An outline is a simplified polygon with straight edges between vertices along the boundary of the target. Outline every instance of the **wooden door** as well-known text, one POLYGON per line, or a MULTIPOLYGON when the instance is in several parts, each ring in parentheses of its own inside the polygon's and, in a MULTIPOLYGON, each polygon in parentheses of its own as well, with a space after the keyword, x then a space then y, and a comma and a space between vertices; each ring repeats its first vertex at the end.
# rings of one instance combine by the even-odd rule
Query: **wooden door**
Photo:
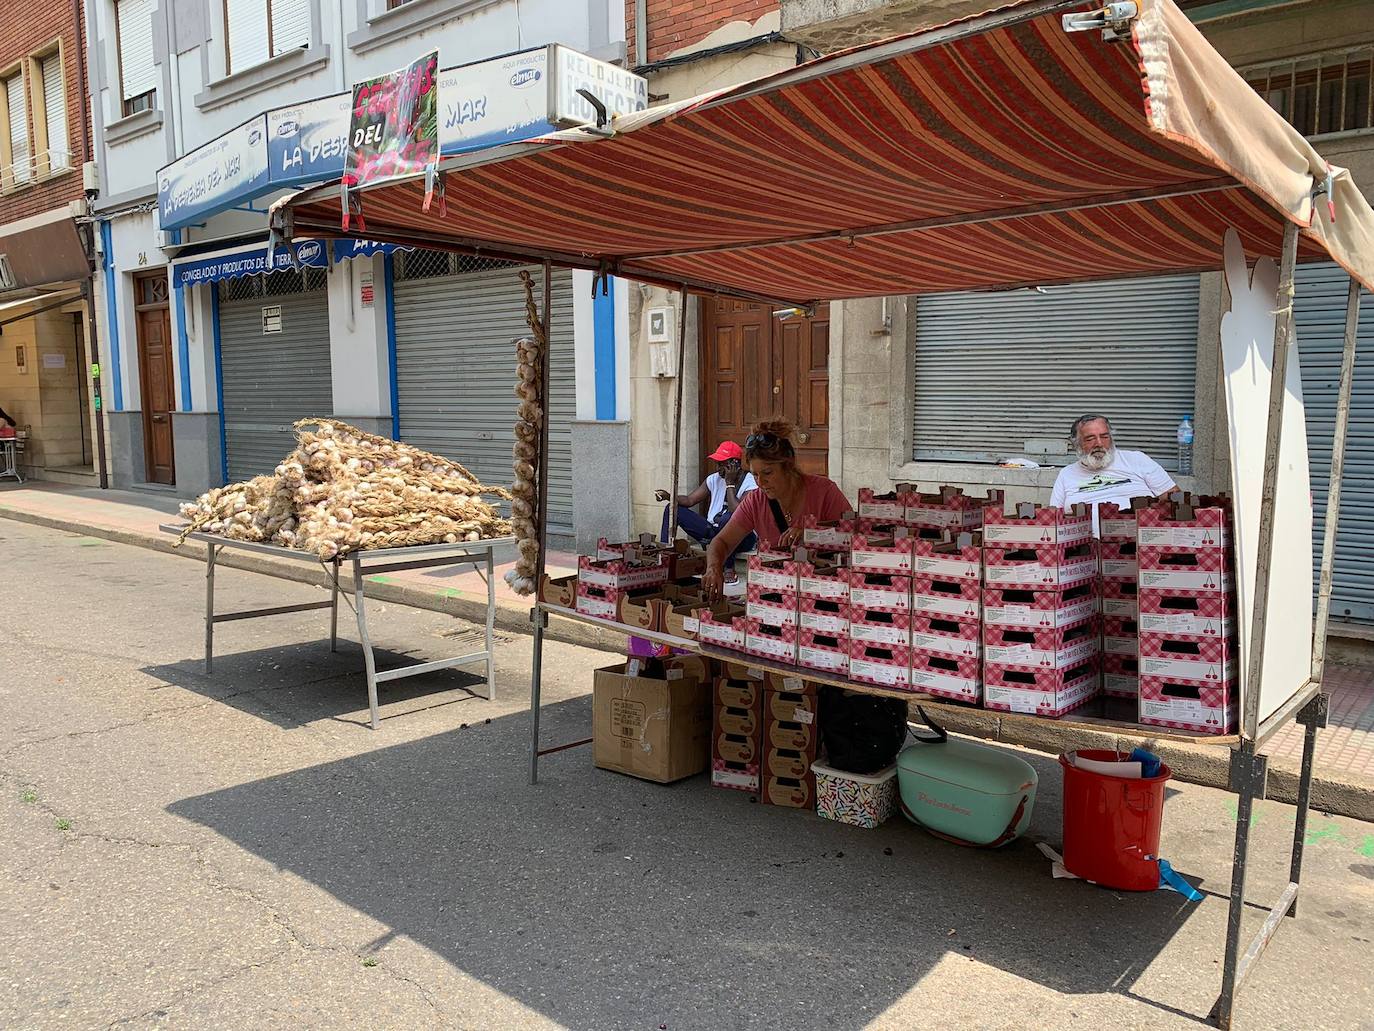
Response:
POLYGON ((175 484, 172 413, 175 409, 175 394, 167 278, 164 272, 136 279, 136 312, 142 415, 145 453, 145 475, 149 483, 175 484))
POLYGON ((828 470, 828 306, 821 306, 815 317, 774 318, 770 307, 738 300, 711 298, 703 302, 700 366, 702 385, 701 424, 702 470, 711 471, 709 456, 721 441, 729 439, 743 445, 754 422, 771 417, 785 417, 797 426, 798 463, 804 471, 825 475, 828 470))

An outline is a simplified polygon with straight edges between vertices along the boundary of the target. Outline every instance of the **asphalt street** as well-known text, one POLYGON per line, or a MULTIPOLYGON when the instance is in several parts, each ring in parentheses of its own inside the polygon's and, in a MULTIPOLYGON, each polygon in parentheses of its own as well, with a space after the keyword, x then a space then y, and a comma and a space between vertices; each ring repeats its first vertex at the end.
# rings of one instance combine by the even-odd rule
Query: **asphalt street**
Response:
MULTIPOLYGON (((772 1028, 1200 1028, 1219 987, 1236 809, 1228 794, 1185 784, 1169 793, 1162 851, 1206 896, 1196 904, 1168 891, 1129 895, 1054 877, 1034 841, 1060 841, 1059 772, 1053 757, 1024 752, 1041 773, 1041 791, 1029 837, 995 853, 960 849, 899 820, 866 832, 710 788, 701 776, 666 788, 594 769, 586 747, 547 757, 539 786, 528 784, 530 638, 502 637, 497 702, 482 700, 476 673, 445 671, 384 687, 381 730, 369 731, 361 655, 349 620, 340 653, 329 653, 326 611, 221 625, 214 675, 202 671, 203 566, 142 549, 5 520, 0 528, 0 912, 7 947, 0 975, 0 1027, 673 1029, 772 1028)), ((1240 1001, 1238 1028, 1374 1028, 1374 825, 1312 815, 1299 918, 1285 921, 1240 1001)), ((551 743, 589 734, 591 671, 615 660, 606 653, 553 643, 546 658, 545 739, 551 743)), ((381 604, 371 614, 383 665, 453 653, 474 628, 442 614, 381 604)), ((1276 899, 1287 877, 1293 809, 1267 801, 1258 808, 1250 886, 1257 903, 1276 899)), ((217 581, 223 609, 319 600, 319 588, 222 568, 217 581)), ((1248 930, 1266 914, 1259 903, 1248 910, 1248 930)))

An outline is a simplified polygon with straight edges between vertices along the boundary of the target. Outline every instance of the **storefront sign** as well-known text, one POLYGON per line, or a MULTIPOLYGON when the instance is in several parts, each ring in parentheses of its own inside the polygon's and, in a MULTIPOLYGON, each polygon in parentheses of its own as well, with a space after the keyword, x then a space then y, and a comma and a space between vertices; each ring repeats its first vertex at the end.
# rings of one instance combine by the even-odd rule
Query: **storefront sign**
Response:
POLYGON ((555 129, 549 120, 550 103, 549 46, 534 49, 441 72, 441 100, 440 134, 442 154, 449 155, 533 138, 555 129))
POLYGON ((360 303, 362 308, 372 308, 374 305, 374 278, 372 273, 368 272, 361 275, 359 279, 360 287, 360 303))
POLYGON ((282 332, 282 305, 274 305, 261 307, 262 329, 263 334, 274 334, 282 332))
POLYGON ((158 176, 159 227, 164 231, 180 228, 201 220, 238 202, 259 195, 269 187, 266 115, 260 115, 208 144, 195 150, 160 170, 158 176))
POLYGON ((267 112, 269 178, 272 184, 286 186, 335 178, 342 174, 347 146, 352 94, 341 93, 289 107, 267 112))
POLYGON ((300 266, 323 268, 329 263, 324 243, 318 240, 305 240, 295 247, 295 261, 289 248, 278 248, 269 262, 267 248, 256 248, 173 265, 174 284, 179 288, 251 275, 259 275, 300 266))
MULTIPOLYGON (((417 174, 438 160, 438 52, 434 51, 405 67, 389 74, 357 83, 353 86, 348 149, 345 161, 344 181, 351 187, 417 174)), ((348 214, 345 210, 344 227, 348 226, 348 214)))
POLYGON ((608 117, 646 110, 648 103, 648 88, 647 79, 623 68, 592 58, 563 46, 554 45, 555 63, 555 77, 552 89, 552 120, 561 126, 594 125, 597 120, 597 113, 590 102, 577 91, 584 89, 599 99, 606 106, 608 117))
POLYGON ((333 258, 335 262, 380 254, 390 253, 399 249, 414 249, 391 244, 367 240, 345 239, 338 239, 333 242, 333 258))

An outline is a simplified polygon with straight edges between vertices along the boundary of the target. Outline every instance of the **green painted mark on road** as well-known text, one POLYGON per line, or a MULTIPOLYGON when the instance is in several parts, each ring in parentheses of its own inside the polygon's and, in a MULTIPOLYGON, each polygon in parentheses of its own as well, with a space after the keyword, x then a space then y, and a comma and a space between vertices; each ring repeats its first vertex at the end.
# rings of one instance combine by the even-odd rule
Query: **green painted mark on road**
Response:
POLYGON ((1368 858, 1374 858, 1374 835, 1368 834, 1364 836, 1363 841, 1358 850, 1361 855, 1368 858))
POLYGON ((452 598, 461 597, 463 593, 457 589, 453 588, 446 588, 438 592, 441 597, 452 598))
MULTIPOLYGON (((1237 822, 1239 817, 1238 806, 1237 800, 1233 798, 1229 798, 1226 803, 1227 815, 1232 822, 1237 822)), ((1252 808, 1250 822, 1252 828, 1262 821, 1264 815, 1259 806, 1255 804, 1252 808)))
POLYGON ((369 582, 384 585, 390 585, 395 582, 393 578, 383 575, 374 575, 366 578, 369 582))
POLYGON ((1325 841, 1330 841, 1337 844, 1344 843, 1345 839, 1338 826, 1325 826, 1327 827, 1311 828, 1307 830, 1304 836, 1304 845, 1313 845, 1325 841))

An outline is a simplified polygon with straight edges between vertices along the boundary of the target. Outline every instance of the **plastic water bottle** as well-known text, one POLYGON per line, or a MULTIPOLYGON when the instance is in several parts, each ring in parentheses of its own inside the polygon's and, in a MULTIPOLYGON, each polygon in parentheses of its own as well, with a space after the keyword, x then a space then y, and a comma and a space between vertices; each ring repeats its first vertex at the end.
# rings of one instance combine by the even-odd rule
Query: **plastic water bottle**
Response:
POLYGON ((1194 428, 1191 415, 1185 415, 1178 425, 1177 432, 1178 456, 1178 474, 1186 476, 1192 474, 1194 428))

